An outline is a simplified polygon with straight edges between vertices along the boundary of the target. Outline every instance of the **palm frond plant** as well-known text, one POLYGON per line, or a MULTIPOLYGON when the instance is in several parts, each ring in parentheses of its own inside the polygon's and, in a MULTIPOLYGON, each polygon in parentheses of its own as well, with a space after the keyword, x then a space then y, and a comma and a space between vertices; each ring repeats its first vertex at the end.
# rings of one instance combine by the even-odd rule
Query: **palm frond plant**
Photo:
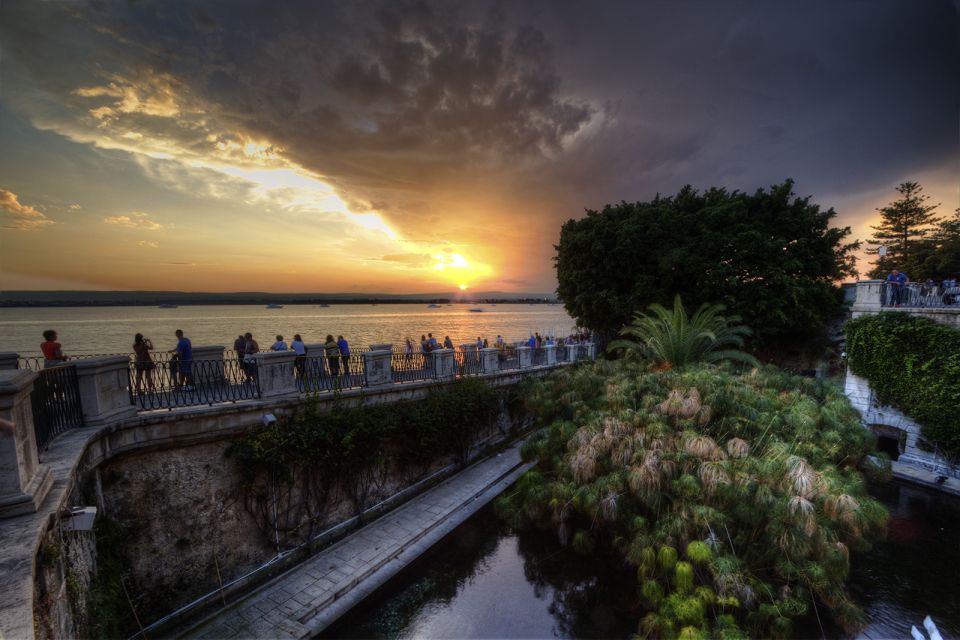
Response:
POLYGON ((620 554, 623 562, 636 569, 636 591, 631 595, 641 635, 651 639, 790 637, 792 624, 814 606, 854 633, 864 618, 846 590, 851 554, 865 551, 886 529, 886 511, 867 493, 862 474, 873 465, 874 436, 864 428, 844 398, 832 387, 765 368, 739 373, 724 368, 701 365, 655 372, 621 359, 601 369, 587 365, 568 377, 559 375, 536 381, 539 398, 569 394, 573 380, 580 391, 578 414, 572 417, 563 403, 540 403, 534 410, 545 430, 523 450, 524 459, 538 464, 513 491, 499 498, 497 507, 512 525, 556 531, 561 544, 568 544, 578 553, 597 558, 620 554))
POLYGON ((715 363, 722 361, 731 361, 755 366, 759 364, 755 357, 741 350, 744 344, 744 338, 752 334, 749 327, 739 324, 741 318, 735 315, 723 316, 725 306, 717 304, 702 304, 691 318, 683 306, 680 295, 676 295, 672 310, 658 304, 649 305, 647 314, 637 312, 632 323, 621 330, 621 338, 610 343, 607 351, 612 352, 620 349, 649 359, 662 368, 681 368, 698 362, 715 363))

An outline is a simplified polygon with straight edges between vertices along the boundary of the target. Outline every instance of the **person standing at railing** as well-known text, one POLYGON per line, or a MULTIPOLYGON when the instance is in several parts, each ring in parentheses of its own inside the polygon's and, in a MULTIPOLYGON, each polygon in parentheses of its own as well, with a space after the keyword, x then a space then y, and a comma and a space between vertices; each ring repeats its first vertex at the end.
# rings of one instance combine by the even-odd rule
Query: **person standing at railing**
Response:
POLYGON ((299 334, 295 334, 294 338, 290 344, 290 348, 295 352, 296 356, 294 362, 294 368, 298 377, 304 377, 307 351, 306 346, 299 334))
POLYGON ((140 333, 136 333, 133 348, 135 359, 134 365, 136 373, 135 382, 136 392, 140 393, 143 387, 143 378, 146 377, 146 385, 148 390, 153 391, 155 387, 153 375, 156 365, 153 361, 149 352, 155 348, 150 338, 146 338, 140 333))
POLYGON ((237 338, 234 340, 233 347, 238 362, 242 369, 244 355, 245 353, 246 339, 243 334, 239 334, 237 338))
POLYGON ((443 347, 449 349, 453 349, 454 347, 452 340, 448 334, 444 339, 443 343, 443 347))
POLYGON ((327 357, 330 374, 335 377, 339 375, 339 369, 340 351, 339 346, 332 335, 327 335, 324 347, 325 353, 327 357))
POLYGON ((343 375, 350 375, 349 362, 350 350, 349 345, 345 338, 341 335, 338 335, 337 340, 337 344, 341 358, 343 375))
POLYGON ((287 346, 282 335, 276 335, 276 341, 271 347, 272 351, 287 351, 287 346))
POLYGON ((182 385, 182 389, 186 391, 193 391, 193 374, 192 370, 193 362, 191 341, 184 334, 182 330, 176 329, 175 334, 178 340, 175 351, 177 358, 178 386, 182 385))
POLYGON ((58 335, 56 331, 52 330, 47 330, 42 333, 45 341, 40 345, 44 358, 44 369, 55 367, 63 364, 68 360, 68 356, 63 353, 61 344, 57 341, 58 335))
POLYGON ((407 337, 405 341, 404 348, 404 353, 407 355, 412 355, 414 352, 414 347, 411 338, 407 337))
POLYGON ((893 269, 886 279, 887 284, 891 291, 890 298, 890 303, 897 307, 902 304, 907 283, 909 279, 907 275, 898 271, 897 269, 893 269))
POLYGON ((260 351, 258 343, 254 340, 252 333, 248 332, 244 334, 245 342, 243 352, 243 369, 246 377, 246 381, 251 382, 256 380, 257 368, 256 358, 253 356, 260 351))

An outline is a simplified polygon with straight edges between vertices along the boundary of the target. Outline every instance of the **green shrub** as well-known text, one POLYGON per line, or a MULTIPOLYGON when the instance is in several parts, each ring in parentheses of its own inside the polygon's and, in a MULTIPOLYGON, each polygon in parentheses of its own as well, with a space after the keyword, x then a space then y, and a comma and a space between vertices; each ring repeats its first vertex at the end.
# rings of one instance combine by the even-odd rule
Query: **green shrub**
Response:
POLYGON ((880 402, 897 408, 920 424, 925 437, 936 442, 946 455, 955 458, 960 456, 960 421, 956 415, 960 404, 960 331, 928 319, 899 312, 889 312, 857 318, 846 325, 847 349, 850 370, 869 381, 880 402))
POLYGON ((886 510, 867 494, 861 470, 873 465, 875 436, 861 426, 857 412, 833 386, 822 381, 792 376, 769 367, 736 374, 731 367, 693 366, 678 370, 652 372, 636 362, 605 362, 553 373, 531 390, 530 406, 547 430, 526 453, 538 465, 497 508, 511 523, 558 531, 562 544, 567 532, 575 532, 572 543, 580 553, 622 555, 624 561, 636 567, 638 632, 646 637, 675 638, 680 634, 724 638, 788 636, 792 619, 801 617, 812 600, 852 633, 863 619, 845 589, 850 551, 863 551, 886 531, 886 510))
POLYGON ((350 407, 341 405, 322 413, 316 399, 303 404, 296 412, 266 427, 250 432, 229 447, 225 453, 242 469, 245 507, 254 518, 267 538, 274 541, 278 536, 284 546, 295 546, 311 538, 317 527, 325 523, 338 493, 349 497, 357 514, 366 508, 392 476, 418 477, 443 456, 452 455, 464 462, 479 431, 493 423, 500 409, 500 394, 483 380, 465 379, 433 387, 423 399, 384 405, 350 407))

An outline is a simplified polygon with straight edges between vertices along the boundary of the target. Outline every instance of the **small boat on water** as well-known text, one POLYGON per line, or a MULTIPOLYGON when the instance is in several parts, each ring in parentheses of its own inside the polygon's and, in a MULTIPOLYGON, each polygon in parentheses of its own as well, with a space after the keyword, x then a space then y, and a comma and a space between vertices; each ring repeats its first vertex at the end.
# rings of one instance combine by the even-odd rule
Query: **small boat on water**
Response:
POLYGON ((481 308, 472 308, 468 310, 471 312, 481 312, 485 311, 481 308))
POLYGON ((441 308, 441 305, 435 304, 430 304, 426 307, 429 308, 441 308))
POLYGON ((324 308, 329 308, 330 306, 330 305, 326 303, 323 303, 319 305, 319 307, 324 308))
POLYGON ((265 307, 268 309, 282 309, 284 305, 278 304, 269 304, 265 307))
POLYGON ((173 309, 178 308, 178 305, 174 304, 162 304, 158 305, 158 308, 163 309, 173 309))

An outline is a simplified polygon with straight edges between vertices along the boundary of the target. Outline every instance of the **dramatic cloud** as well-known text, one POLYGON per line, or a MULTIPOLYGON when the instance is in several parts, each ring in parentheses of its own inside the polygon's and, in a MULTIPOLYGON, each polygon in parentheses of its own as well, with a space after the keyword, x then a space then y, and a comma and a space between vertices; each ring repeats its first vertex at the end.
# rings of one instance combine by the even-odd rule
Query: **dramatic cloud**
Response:
MULTIPOLYGON (((163 247, 188 251, 197 237, 264 286, 296 269, 325 275, 287 286, 393 289, 447 286, 461 282, 551 290, 555 285, 550 261, 561 222, 603 204, 675 192, 685 184, 749 190, 793 177, 799 193, 840 211, 839 224, 851 224, 861 238, 898 181, 919 179, 948 212, 959 203, 957 107, 960 102, 960 10, 951 0, 899 0, 791 3, 648 3, 607 0, 589 5, 565 0, 531 0, 527 2, 331 1, 169 3, 154 1, 80 4, 54 1, 4 4, 0 11, 0 44, 6 89, 0 96, 0 117, 15 113, 38 132, 53 132, 89 150, 67 166, 125 163, 159 193, 151 201, 120 195, 126 184, 102 169, 103 203, 51 179, 25 177, 5 185, 58 213, 77 200, 85 206, 70 218, 106 221, 117 233, 126 228, 150 230, 154 218, 109 214, 146 206, 179 238, 163 247), (251 234, 285 241, 248 247, 251 234)), ((196 278, 229 287, 233 272, 204 272, 199 264, 196 278)), ((22 133, 22 148, 31 150, 29 132, 22 133)))
POLYGON ((5 213, 0 219, 2 228, 20 230, 30 230, 54 223, 49 219, 45 215, 31 206, 20 203, 17 195, 10 191, 0 188, 0 207, 5 213))

